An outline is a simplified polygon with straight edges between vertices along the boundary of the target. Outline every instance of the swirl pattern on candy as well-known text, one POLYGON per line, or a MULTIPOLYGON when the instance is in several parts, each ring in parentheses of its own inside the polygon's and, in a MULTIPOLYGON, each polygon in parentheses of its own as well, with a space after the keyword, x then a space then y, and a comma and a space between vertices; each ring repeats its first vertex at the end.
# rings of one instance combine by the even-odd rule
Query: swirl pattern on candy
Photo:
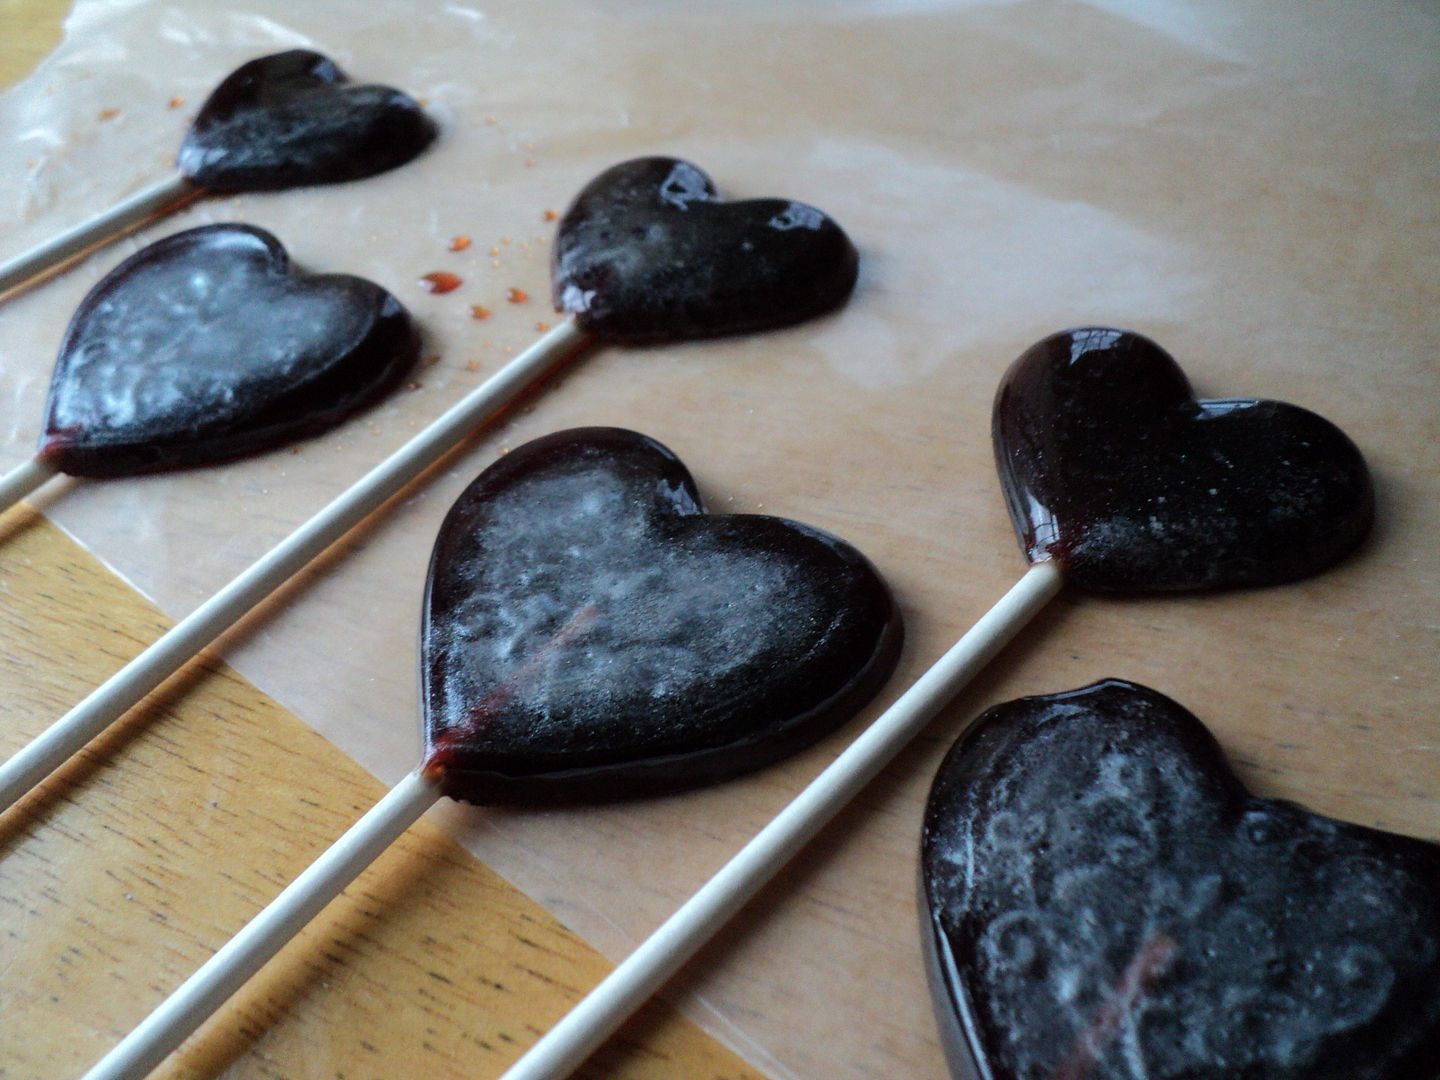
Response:
POLYGON ((559 222, 551 275, 556 310, 572 315, 586 331, 614 340, 643 341, 699 337, 769 329, 803 321, 840 305, 854 289, 859 257, 845 232, 826 214, 803 203, 771 198, 721 202, 711 179, 694 165, 674 158, 652 157, 623 162, 603 172, 583 189, 559 222))
POLYGON ((180 147, 176 164, 185 178, 213 191, 273 190, 362 179, 406 164, 424 150, 436 136, 436 127, 412 96, 388 86, 353 83, 330 59, 311 50, 293 50, 250 60, 225 78, 206 100, 180 147))
POLYGON ((296 275, 276 237, 255 227, 222 223, 173 234, 133 254, 99 282, 78 307, 63 338, 51 382, 38 457, 75 476, 109 477, 211 463, 271 447, 329 428, 394 387, 418 358, 419 335, 401 302, 377 285, 352 275, 296 275))
POLYGON ((1108 590, 1204 589, 1281 583, 1316 573, 1349 554, 1367 535, 1373 514, 1372 485, 1362 454, 1342 431, 1320 416, 1285 402, 1252 399, 1196 400, 1179 365, 1154 342, 1132 332, 1093 326, 1054 334, 1026 351, 1007 372, 996 395, 993 428, 996 459, 1012 521, 1029 560, 1059 559, 1068 580, 1083 587, 1108 590))
POLYGON ((473 802, 630 796, 698 785, 761 766, 797 750, 844 722, 878 690, 894 668, 903 635, 898 613, 882 580, 860 552, 831 535, 788 520, 756 515, 707 515, 690 474, 670 451, 647 437, 619 429, 589 428, 556 433, 513 451, 486 470, 455 504, 442 527, 432 558, 422 628, 426 766, 441 771, 444 794, 473 802))
POLYGON ((1152 690, 1115 679, 1074 691, 1008 702, 987 711, 944 760, 931 792, 925 822, 921 865, 930 923, 926 938, 937 1010, 955 1075, 969 1075, 973 1054, 990 1080, 1186 1078, 1190 1080, 1414 1080, 1432 1076, 1440 1054, 1440 845, 1321 817, 1291 803, 1252 797, 1232 772, 1212 735, 1184 708, 1152 690))

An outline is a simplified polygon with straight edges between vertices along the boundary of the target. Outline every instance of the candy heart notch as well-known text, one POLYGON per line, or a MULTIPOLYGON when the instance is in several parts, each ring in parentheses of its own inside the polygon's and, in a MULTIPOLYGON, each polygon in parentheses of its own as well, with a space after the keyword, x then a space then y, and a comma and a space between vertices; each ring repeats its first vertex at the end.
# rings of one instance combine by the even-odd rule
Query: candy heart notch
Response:
POLYGON ((1435 1077, 1440 1055, 1440 846, 1314 815, 1295 804, 1252 797, 1229 768, 1216 741, 1192 714, 1153 690, 1113 679, 1067 693, 1016 700, 988 710, 943 761, 929 797, 922 846, 922 877, 930 924, 925 936, 937 1011, 954 1075, 999 1080, 1418 1080, 1435 1077))
POLYGON ((624 162, 603 172, 582 190, 559 224, 552 271, 555 308, 572 315, 583 329, 612 340, 648 341, 756 331, 794 324, 839 306, 854 289, 859 256, 844 231, 826 214, 806 204, 772 198, 730 202, 719 201, 712 180, 694 165, 673 158, 651 157, 624 162))
POLYGON ((1092 327, 1055 334, 1024 352, 1002 379, 993 413, 993 439, 1001 483, 1020 543, 1031 562, 1058 559, 1069 582, 1102 590, 1179 590, 1274 584, 1308 576, 1340 560, 1362 541, 1372 521, 1373 503, 1369 473, 1358 449, 1342 431, 1315 413, 1282 402, 1250 399, 1196 400, 1181 369, 1159 345, 1132 332, 1092 327))
POLYGON ((486 470, 463 494, 444 522, 432 558, 422 623, 422 675, 427 769, 439 770, 445 795, 475 803, 616 798, 705 784, 765 765, 803 747, 844 722, 874 695, 892 672, 902 640, 901 620, 883 581, 859 551, 826 533, 788 520, 756 515, 706 515, 686 468, 669 450, 647 437, 620 429, 590 428, 555 433, 514 450, 486 470))
POLYGON ((407 163, 427 147, 436 135, 435 126, 412 97, 392 87, 354 84, 329 58, 309 50, 292 50, 251 60, 230 74, 207 98, 181 145, 176 164, 185 178, 212 191, 258 191, 346 181, 372 176, 407 163))
POLYGON ((392 388, 417 359, 420 338, 400 302, 372 282, 346 275, 297 276, 280 241, 265 231, 245 225, 222 224, 177 233, 148 246, 112 270, 83 300, 64 335, 52 378, 39 456, 72 476, 107 477, 211 463, 271 447, 327 429, 392 388))

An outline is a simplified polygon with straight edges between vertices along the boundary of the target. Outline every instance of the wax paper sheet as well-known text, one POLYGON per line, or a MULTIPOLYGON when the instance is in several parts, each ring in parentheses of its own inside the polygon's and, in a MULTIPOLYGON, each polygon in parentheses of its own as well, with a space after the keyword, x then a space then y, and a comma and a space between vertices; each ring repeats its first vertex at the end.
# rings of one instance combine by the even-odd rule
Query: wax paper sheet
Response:
MULTIPOLYGON (((225 657, 387 782, 418 760, 415 628, 429 546, 449 502, 502 449, 563 426, 614 423, 658 437, 689 462, 714 509, 775 512, 832 530, 864 549, 893 583, 910 622, 906 656, 877 713, 1022 571, 996 486, 989 448, 990 396, 1005 365, 1038 336, 1081 322, 1121 323, 1157 337, 1183 362, 1202 393, 1285 397, 1328 415, 1355 436, 1376 469, 1382 506, 1376 538, 1344 567, 1286 590, 1159 601, 1064 598, 857 801, 672 988, 682 1005, 776 1077, 943 1076, 922 970, 913 886, 921 804, 940 754, 985 703, 1117 675, 1153 684, 1209 719, 1258 787, 1411 832, 1435 833, 1436 745, 1396 736, 1436 708, 1433 543, 1437 530, 1437 281, 1440 15, 1413 3, 945 2, 493 4, 250 0, 239 8, 192 0, 80 0, 58 51, 0 104, 0 244, 7 255, 165 174, 190 115, 222 75, 252 56, 301 45, 327 52, 359 79, 393 82, 422 98, 443 128, 439 142, 411 166, 358 184, 202 201, 0 308, 0 465, 18 464, 34 445, 51 361, 66 319, 87 288, 143 241, 203 222, 242 220, 274 230, 305 269, 367 275, 401 296, 424 327, 426 361, 408 389, 321 439, 227 466, 121 482, 54 482, 35 503, 175 617, 187 612, 554 321, 547 302, 548 220, 594 172, 625 157, 660 152, 694 159, 732 196, 781 195, 820 204, 848 228, 863 253, 860 287, 840 313, 784 332, 661 348, 596 350, 456 455, 222 642, 225 657), (426 295, 416 279, 442 269, 465 279, 453 294, 426 295)), ((855 725, 787 764, 707 791, 604 808, 441 811, 471 849, 618 959, 845 745, 855 725)))

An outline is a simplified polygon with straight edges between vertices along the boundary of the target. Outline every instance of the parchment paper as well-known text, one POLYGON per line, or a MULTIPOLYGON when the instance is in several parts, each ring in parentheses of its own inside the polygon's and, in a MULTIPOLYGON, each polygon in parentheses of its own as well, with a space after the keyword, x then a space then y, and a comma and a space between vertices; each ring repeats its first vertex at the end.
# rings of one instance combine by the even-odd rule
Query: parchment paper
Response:
MULTIPOLYGON (((1004 366, 1037 337, 1075 323, 1108 322, 1145 331, 1173 351, 1202 393, 1283 397, 1328 415, 1360 442, 1378 475, 1381 511, 1374 541, 1341 568, 1287 589, 1158 601, 1063 597, 672 988, 686 1007, 777 1078, 943 1076, 920 960, 914 877, 921 806, 939 756, 985 704, 1116 675, 1155 685, 1207 719, 1255 787, 1373 824, 1432 837, 1440 833, 1434 547, 1440 491, 1438 408, 1440 15, 1415 3, 944 2, 499 4, 250 0, 235 10, 197 0, 80 0, 58 51, 0 105, 0 248, 9 255, 165 173, 191 113, 224 74, 251 56, 299 45, 326 51, 359 79, 393 82, 424 98, 444 129, 439 143, 412 166, 359 184, 203 201, 0 309, 0 466, 18 464, 32 449, 53 353, 70 312, 97 278, 144 242, 206 221, 243 220, 274 230, 306 269, 360 273, 398 293, 424 325, 428 362, 411 389, 327 436, 247 462, 146 480, 52 484, 34 501, 171 615, 182 616, 530 340, 548 312, 547 221, 594 172, 628 156, 664 152, 694 159, 732 196, 781 195, 818 203, 844 223, 863 252, 860 288, 840 314, 784 332, 660 349, 599 349, 441 468, 223 643, 225 657, 387 782, 412 768, 418 752, 414 639, 428 547, 450 501, 501 449, 564 426, 615 423, 658 437, 690 463, 714 509, 776 512, 837 532, 867 552, 895 586, 909 620, 907 656, 880 705, 892 699, 1022 572, 995 483, 989 445, 989 401, 1004 366), (415 280, 434 269, 461 274, 462 290, 426 296, 415 280)), ((842 747, 858 724, 784 766, 707 791, 642 803, 559 811, 445 809, 443 816, 473 850, 615 959, 626 953, 842 747)))

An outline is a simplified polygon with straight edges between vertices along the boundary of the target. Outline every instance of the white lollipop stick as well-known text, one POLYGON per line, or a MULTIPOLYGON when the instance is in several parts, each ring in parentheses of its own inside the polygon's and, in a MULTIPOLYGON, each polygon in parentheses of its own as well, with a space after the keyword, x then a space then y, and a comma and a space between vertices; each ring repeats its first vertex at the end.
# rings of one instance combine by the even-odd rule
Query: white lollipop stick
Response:
POLYGON ((18 466, 0 478, 0 514, 36 490, 60 471, 48 462, 35 458, 18 466))
POLYGON ((29 283, 88 249, 116 238, 151 218, 174 209, 205 191, 180 175, 176 175, 140 191, 107 210, 13 258, 0 265, 0 297, 29 283))
POLYGON ((393 789, 85 1075, 84 1080, 134 1080, 149 1073, 190 1034, 441 797, 437 781, 418 769, 399 782, 393 789))
POLYGON ((280 585, 437 460, 585 341, 585 334, 569 319, 554 327, 251 566, 93 692, 88 697, 0 767, 0 813, 7 808, 265 598, 280 585))
POLYGON ((1024 577, 850 746, 714 876, 503 1075, 502 1080, 555 1080, 569 1075, 769 881, 804 845, 808 843, 1059 590, 1064 582, 1060 570, 1052 561, 1034 564, 1024 577))

